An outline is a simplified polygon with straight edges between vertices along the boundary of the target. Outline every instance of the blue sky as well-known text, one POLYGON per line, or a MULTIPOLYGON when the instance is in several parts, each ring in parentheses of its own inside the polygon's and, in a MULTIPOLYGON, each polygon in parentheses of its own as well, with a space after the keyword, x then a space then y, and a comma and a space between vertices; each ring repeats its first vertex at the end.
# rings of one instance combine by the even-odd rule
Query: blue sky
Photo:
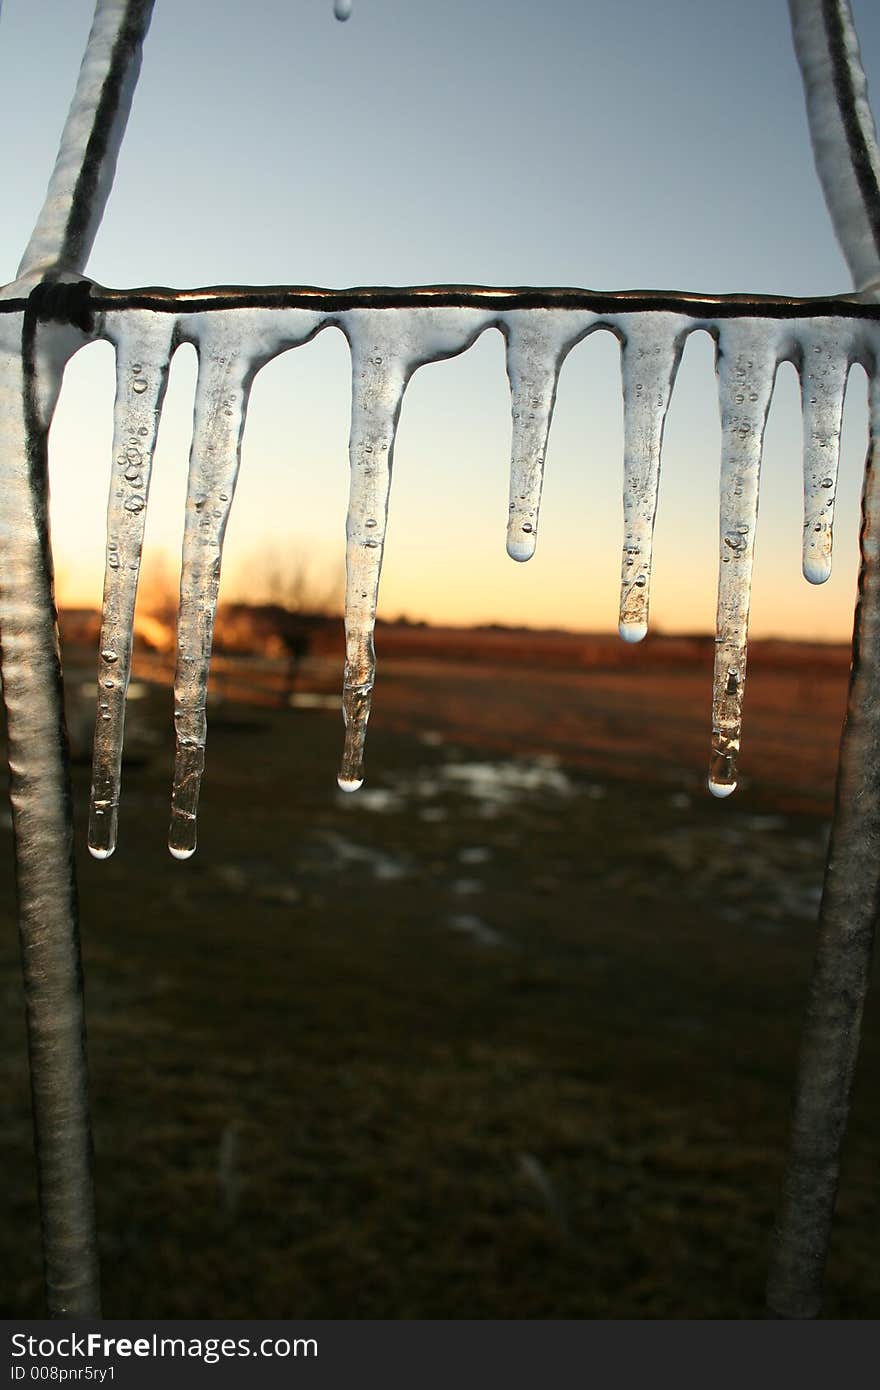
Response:
MULTIPOLYGON (((356 0, 349 23, 334 21, 331 0, 250 0, 247 5, 158 0, 114 190, 88 271, 105 284, 307 283, 329 285, 455 282, 824 294, 850 288, 812 166, 800 85, 783 0, 669 0, 665 3, 506 0, 356 0)), ((464 357, 418 372, 407 395, 399 433, 381 612, 459 621, 494 620, 599 628, 616 626, 621 464, 618 349, 608 334, 596 335, 574 351, 563 372, 548 458, 539 553, 519 567, 504 554, 509 407, 500 335, 490 332, 464 357), (431 547, 431 526, 439 508, 458 516, 456 555, 431 547)), ((268 367, 256 383, 225 567, 228 595, 259 579, 260 553, 301 551, 322 575, 341 565, 347 478, 348 360, 342 335, 332 331, 268 367)), ((770 421, 757 546, 753 631, 846 637, 851 624, 865 418, 863 377, 855 373, 846 415, 834 577, 815 590, 800 575, 799 427, 795 373, 784 368, 770 421)), ((31 0, 5 0, 0 26, 0 119, 12 136, 3 155, 6 198, 0 229, 8 278, 12 276, 42 199, 91 18, 89 0, 55 0, 52 24, 31 0)), ((702 334, 690 340, 668 423, 655 560, 653 617, 664 628, 710 629, 714 620, 719 436, 710 344, 702 334)), ((78 600, 100 598, 103 518, 109 466, 113 352, 104 343, 85 350, 70 366, 53 437, 53 525, 61 580, 78 600)), ((178 547, 195 360, 188 348, 175 363, 157 459, 147 543, 155 550, 178 547)), ((853 6, 875 105, 880 87, 879 7, 857 0, 853 6)))

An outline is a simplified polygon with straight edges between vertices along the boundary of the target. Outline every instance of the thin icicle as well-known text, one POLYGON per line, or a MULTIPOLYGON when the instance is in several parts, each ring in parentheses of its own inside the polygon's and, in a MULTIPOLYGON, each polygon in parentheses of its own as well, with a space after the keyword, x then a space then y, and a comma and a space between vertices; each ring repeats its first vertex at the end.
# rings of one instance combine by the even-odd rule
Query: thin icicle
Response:
POLYGON ((252 360, 236 324, 219 315, 203 330, 199 340, 199 360, 181 568, 177 661, 174 686, 174 709, 176 749, 168 848, 176 858, 189 858, 196 848, 196 813, 204 761, 208 673, 220 577, 222 545, 238 472, 248 390, 252 376, 252 360))
POLYGON ((221 568, 223 542, 237 480, 248 397, 256 371, 280 351, 308 340, 320 324, 321 316, 299 310, 278 311, 243 310, 194 316, 180 331, 198 344, 199 358, 183 544, 178 625, 178 647, 174 686, 176 750, 168 847, 175 858, 186 859, 195 852, 197 807, 205 754, 207 686, 221 568))
POLYGON ((812 584, 824 583, 831 575, 834 508, 838 469, 843 405, 850 360, 851 333, 837 319, 814 321, 804 327, 802 360, 800 367, 803 413, 804 516, 803 553, 803 574, 812 584))
POLYGON ((725 797, 735 789, 746 669, 747 635, 763 434, 774 384, 777 359, 776 335, 769 320, 724 321, 720 328, 717 364, 722 432, 720 504, 720 563, 713 692, 713 743, 708 787, 715 796, 725 797))
POLYGON ((107 546, 98 677, 98 707, 95 731, 88 841, 90 852, 97 858, 107 858, 116 848, 126 694, 130 678, 134 615, 153 456, 160 412, 167 382, 175 323, 174 315, 142 313, 112 316, 105 324, 106 335, 116 342, 116 397, 114 417, 113 466, 108 507, 107 546))
POLYGON ((562 362, 579 335, 579 315, 551 310, 509 311, 504 317, 507 333, 507 369, 511 393, 512 428, 509 509, 507 536, 507 553, 521 563, 531 558, 535 552, 546 449, 562 362))
POLYGON ((657 506, 663 429, 682 349, 683 321, 677 316, 654 313, 638 315, 627 321, 622 360, 624 411, 624 479, 623 488, 624 534, 619 622, 620 635, 627 641, 637 642, 646 636, 648 625, 653 534, 657 506))
POLYGON ((352 409, 349 453, 351 476, 346 532, 346 588, 345 611, 346 653, 343 688, 344 750, 337 780, 341 790, 356 791, 363 783, 363 754, 375 674, 374 629, 386 530, 395 433, 409 370, 400 352, 393 322, 384 322, 381 316, 366 314, 351 338, 352 374, 352 409))
POLYGON ((352 349, 352 410, 349 448, 350 490, 346 529, 346 590, 345 609, 346 655, 343 685, 344 748, 337 783, 346 792, 358 791, 363 781, 363 758, 375 673, 374 629, 387 523, 395 435, 405 388, 413 372, 421 365, 455 356, 468 348, 495 317, 490 312, 466 308, 385 310, 354 310, 339 317, 352 349))

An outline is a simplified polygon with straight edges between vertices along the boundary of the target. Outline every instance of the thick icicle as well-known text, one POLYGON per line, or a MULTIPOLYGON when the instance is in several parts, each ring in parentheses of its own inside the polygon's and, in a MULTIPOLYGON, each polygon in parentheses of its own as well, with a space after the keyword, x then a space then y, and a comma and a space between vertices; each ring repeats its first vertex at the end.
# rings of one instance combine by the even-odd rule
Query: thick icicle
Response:
POLYGON ((189 858, 196 849, 196 814, 205 754, 207 685, 221 566, 222 545, 237 478, 248 391, 252 375, 252 358, 234 321, 219 315, 203 329, 199 339, 199 360, 181 568, 177 661, 174 685, 174 710, 176 749, 168 848, 177 859, 189 858))
POLYGON ((682 320, 677 316, 655 313, 638 315, 627 321, 622 357, 624 412, 624 470, 623 493, 624 527, 619 624, 620 635, 629 642, 640 641, 647 633, 649 611, 653 532, 657 506, 663 428, 682 351, 682 320))
POLYGON ((851 335, 838 320, 815 320, 804 335, 800 371, 803 409, 804 497, 803 573, 812 584, 824 583, 831 574, 834 507, 839 459, 842 414, 850 357, 851 335))
POLYGON ((720 504, 720 564, 713 690, 713 740, 708 789, 719 798, 729 795, 736 788, 736 764, 739 747, 746 668, 747 633, 763 434, 774 383, 777 358, 776 336, 769 320, 725 321, 720 328, 717 364, 722 433, 720 504))
POLYGON ((356 791, 363 783, 363 754, 375 674, 374 629, 386 530, 395 433, 409 371, 400 353, 393 322, 384 323, 381 316, 368 315, 350 339, 352 360, 352 409, 349 451, 351 477, 346 532, 346 588, 345 611, 346 653, 343 688, 344 750, 337 780, 341 790, 356 791))
POLYGON ((131 667, 134 614, 154 448, 169 366, 175 322, 174 315, 141 313, 108 317, 104 330, 116 344, 116 397, 114 419, 113 460, 107 523, 107 546, 98 678, 98 707, 95 732, 88 844, 96 858, 108 858, 116 846, 126 696, 131 667))
POLYGON ((578 324, 579 316, 561 311, 533 310, 509 311, 504 317, 507 333, 507 369, 511 393, 512 427, 509 510, 507 534, 507 553, 519 562, 529 560, 535 552, 546 449, 562 361, 579 335, 578 324))

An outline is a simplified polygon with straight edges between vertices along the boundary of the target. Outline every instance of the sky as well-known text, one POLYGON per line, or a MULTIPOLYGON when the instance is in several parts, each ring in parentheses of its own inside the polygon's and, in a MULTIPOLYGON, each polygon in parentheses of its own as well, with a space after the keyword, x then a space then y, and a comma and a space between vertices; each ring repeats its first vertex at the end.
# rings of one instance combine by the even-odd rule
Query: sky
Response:
MULTIPOLYGON (((451 283, 831 294, 851 288, 813 169, 800 83, 783 0, 605 0, 356 0, 348 23, 334 20, 332 0, 251 0, 245 4, 157 0, 117 179, 86 271, 106 285, 310 284, 328 286, 451 283)), ((617 625, 622 459, 619 348, 609 333, 595 334, 572 352, 563 369, 547 459, 538 553, 526 566, 505 555, 510 408, 501 335, 491 330, 460 358, 420 369, 407 391, 398 436, 379 616, 612 630, 617 625), (431 534, 439 514, 456 516, 453 552, 431 534)), ((322 590, 343 572, 349 414, 349 348, 337 330, 264 368, 254 387, 224 562, 222 597, 259 597, 271 570, 297 556, 322 590)), ((853 372, 845 415, 833 577, 818 589, 801 578, 800 427, 797 378, 787 365, 780 372, 767 433, 752 608, 752 634, 845 640, 851 634, 857 563, 858 505, 867 429, 864 374, 853 372)), ((689 339, 667 422, 652 587, 652 624, 663 630, 711 631, 715 615, 719 430, 711 342, 700 333, 689 339)), ((91 19, 90 0, 56 0, 48 6, 5 0, 0 18, 0 122, 6 131, 0 246, 11 280, 43 198, 91 19)), ((99 342, 70 362, 50 439, 53 539, 61 598, 69 603, 100 603, 112 422, 113 352, 99 342)), ((154 468, 144 581, 160 556, 179 554, 195 372, 195 352, 186 346, 175 357, 154 468)), ((880 8, 871 0, 853 0, 875 110, 880 90, 880 8)))

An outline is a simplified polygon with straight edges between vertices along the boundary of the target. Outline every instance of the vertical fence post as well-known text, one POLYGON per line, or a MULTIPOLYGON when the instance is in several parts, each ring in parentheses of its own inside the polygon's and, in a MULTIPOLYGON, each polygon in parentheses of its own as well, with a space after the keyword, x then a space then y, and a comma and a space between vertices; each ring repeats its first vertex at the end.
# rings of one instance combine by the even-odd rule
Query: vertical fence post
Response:
POLYGON ((0 629, 22 954, 47 1307, 51 1317, 100 1316, 100 1297, 86 1063, 83 994, 73 850, 73 821, 48 519, 47 434, 65 360, 87 338, 59 325, 39 326, 40 293, 53 284, 63 300, 66 282, 80 279, 106 204, 140 66, 141 50, 154 0, 99 0, 46 199, 19 267, 18 280, 2 292, 5 298, 29 296, 24 313, 5 315, 0 344, 0 486, 3 502, 0 518, 0 629))
MULTIPOLYGON (((766 1303, 771 1313, 788 1318, 815 1318, 821 1309, 823 1281, 870 970, 875 923, 880 909, 880 390, 873 372, 870 390, 870 435, 863 490, 860 569, 847 714, 841 741, 834 812, 819 921, 816 953, 807 997, 781 1202, 771 1247, 766 1303)), ((858 291, 865 300, 880 297, 880 156, 849 0, 789 0, 795 49, 801 67, 814 156, 831 218, 858 291)))
POLYGON ((8 327, 21 333, 19 343, 10 343, 0 359, 0 483, 3 493, 0 625, 19 912, 47 1307, 51 1316, 96 1316, 100 1310, 85 1054, 82 984, 76 909, 71 803, 47 513, 46 431, 37 411, 34 353, 35 323, 32 314, 10 316, 8 327))
POLYGON ((856 611, 848 709, 841 742, 835 807, 819 922, 817 949, 806 1007, 781 1205, 772 1245, 767 1295, 770 1312, 785 1318, 810 1318, 820 1312, 824 1271, 837 1189, 841 1153, 859 1045, 861 1019, 869 980, 874 930, 880 904, 880 437, 880 388, 874 379, 871 390, 871 432, 864 487, 859 594, 856 611))

